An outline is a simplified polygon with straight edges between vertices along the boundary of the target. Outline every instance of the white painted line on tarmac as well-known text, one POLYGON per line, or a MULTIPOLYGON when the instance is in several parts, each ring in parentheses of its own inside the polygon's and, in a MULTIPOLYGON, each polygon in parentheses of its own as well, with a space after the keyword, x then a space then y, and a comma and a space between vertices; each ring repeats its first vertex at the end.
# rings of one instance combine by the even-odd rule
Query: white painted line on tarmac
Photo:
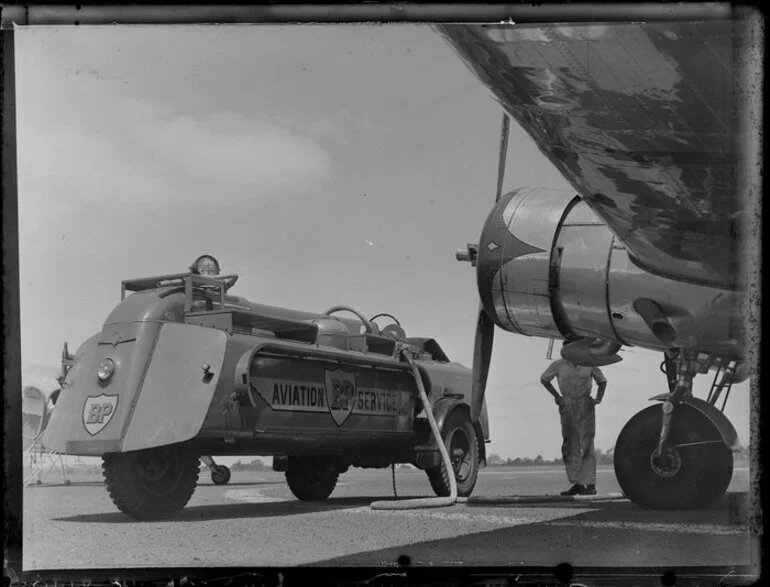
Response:
POLYGON ((523 525, 544 522, 584 513, 586 510, 575 508, 553 508, 538 510, 528 510, 526 515, 513 516, 463 512, 449 512, 432 509, 420 510, 373 510, 367 506, 343 510, 347 513, 354 513, 385 516, 397 516, 457 522, 488 523, 509 526, 523 525))
MULTIPOLYGON (((531 469, 517 471, 510 469, 499 471, 501 470, 491 470, 489 467, 479 470, 479 475, 509 475, 513 476, 524 475, 555 475, 564 474, 564 470, 560 469, 531 470, 531 469)), ((611 469, 597 469, 597 474, 606 473, 610 473, 614 474, 614 470, 610 468, 611 469)), ((734 472, 740 471, 745 472, 750 470, 750 468, 745 466, 738 467, 734 467, 734 472)))
MULTIPOLYGON (((224 492, 224 497, 231 500, 246 503, 269 503, 292 502, 303 503, 293 496, 289 497, 272 497, 263 494, 261 489, 251 488, 246 489, 229 489, 224 492)), ((343 486, 348 484, 343 482, 336 485, 343 486)))
POLYGON ((231 500, 246 503, 271 503, 293 501, 293 499, 271 497, 263 495, 259 489, 231 489, 224 492, 224 497, 231 500))
POLYGON ((577 495, 573 496, 575 500, 580 501, 587 501, 591 502, 596 501, 609 501, 627 499, 623 493, 619 492, 612 492, 605 494, 583 495, 577 495))
POLYGON ((479 471, 479 475, 506 475, 510 476, 529 475, 564 475, 564 470, 553 470, 535 471, 531 470, 515 471, 492 471, 484 469, 479 471))
POLYGON ((675 524, 636 522, 627 522, 619 521, 615 522, 607 521, 603 522, 597 521, 547 521, 547 525, 552 526, 588 527, 592 528, 607 529, 636 530, 662 532, 690 534, 725 535, 747 535, 748 531, 746 528, 708 524, 675 524))
POLYGON ((528 509, 526 514, 513 516, 483 513, 448 511, 442 511, 433 509, 417 510, 373 510, 367 506, 341 510, 347 513, 386 516, 396 516, 456 522, 496 524, 506 526, 515 526, 542 523, 549 526, 584 528, 633 530, 689 534, 720 535, 748 535, 748 530, 742 527, 711 524, 684 524, 644 522, 569 520, 563 519, 586 513, 583 508, 556 508, 528 509))
POLYGON ((627 498, 622 493, 616 492, 615 493, 584 495, 575 495, 565 496, 558 494, 536 494, 526 495, 457 497, 457 503, 465 503, 473 505, 525 504, 540 503, 547 503, 570 502, 575 501, 590 502, 624 500, 627 498))

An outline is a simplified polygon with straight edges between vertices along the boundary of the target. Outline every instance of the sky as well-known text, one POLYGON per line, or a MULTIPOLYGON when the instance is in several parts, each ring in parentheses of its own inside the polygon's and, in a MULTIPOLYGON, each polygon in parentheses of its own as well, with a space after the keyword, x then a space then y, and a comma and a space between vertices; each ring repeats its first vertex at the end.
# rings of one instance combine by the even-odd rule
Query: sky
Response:
MULTIPOLYGON (((501 108, 436 32, 423 25, 300 25, 223 26, 17 27, 16 50, 22 383, 53 390, 64 340, 72 352, 100 327, 120 298, 121 279, 182 272, 202 253, 214 254, 225 272, 241 275, 232 293, 260 303, 319 312, 335 304, 350 305, 369 316, 385 311, 397 316, 409 336, 435 337, 450 358, 470 367, 478 298, 474 269, 454 259, 455 249, 477 241, 495 195, 501 108)), ((486 451, 508 457, 560 457, 561 438, 557 406, 538 380, 546 365, 547 340, 497 331, 487 390, 491 440, 486 451)), ((603 369, 609 381, 605 400, 597 409, 596 447, 610 449, 625 422, 666 388, 658 354, 635 348, 623 351, 624 362, 603 369)), ((504 187, 537 186, 570 189, 567 183, 518 126, 512 123, 504 187)), ((749 392, 747 383, 734 386, 726 412, 746 445, 749 437, 749 392)), ((696 377, 696 394, 704 398, 713 376, 696 377)))

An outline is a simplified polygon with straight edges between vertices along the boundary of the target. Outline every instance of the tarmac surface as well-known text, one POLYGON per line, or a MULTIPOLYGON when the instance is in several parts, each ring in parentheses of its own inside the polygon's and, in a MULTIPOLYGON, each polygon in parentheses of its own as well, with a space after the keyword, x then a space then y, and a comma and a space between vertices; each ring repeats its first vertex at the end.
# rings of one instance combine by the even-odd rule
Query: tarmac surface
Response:
MULTIPOLYGON (((368 506, 373 501, 394 499, 390 469, 372 470, 353 469, 341 476, 337 488, 325 503, 298 502, 287 488, 282 473, 235 471, 228 486, 213 486, 205 468, 192 500, 176 519, 160 522, 137 522, 117 511, 98 475, 71 477, 72 485, 46 484, 24 488, 23 571, 59 569, 197 567, 281 567, 302 565, 395 567, 399 556, 408 555, 412 566, 553 566, 564 561, 578 567, 653 567, 660 569, 701 566, 758 568, 759 552, 756 539, 749 533, 744 511, 735 507, 735 497, 747 496, 749 468, 737 466, 727 496, 710 510, 669 512, 643 511, 625 499, 609 499, 620 491, 611 468, 598 471, 598 498, 569 501, 538 499, 567 488, 564 470, 556 467, 497 467, 482 469, 473 497, 538 496, 533 502, 501 505, 468 502, 442 508, 377 512, 368 506)), ((418 470, 396 469, 396 487, 399 498, 434 496, 424 473, 418 470)))

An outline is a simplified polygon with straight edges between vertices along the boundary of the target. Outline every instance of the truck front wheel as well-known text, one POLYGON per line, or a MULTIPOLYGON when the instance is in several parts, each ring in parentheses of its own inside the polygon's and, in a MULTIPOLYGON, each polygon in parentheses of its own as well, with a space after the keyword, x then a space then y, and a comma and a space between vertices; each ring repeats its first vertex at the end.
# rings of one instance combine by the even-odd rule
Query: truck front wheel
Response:
POLYGON ((164 519, 172 517, 184 508, 193 494, 197 483, 199 471, 198 455, 190 448, 177 445, 173 445, 137 451, 105 454, 103 458, 103 473, 108 491, 113 502, 120 511, 137 520, 142 521, 164 519))
MULTIPOLYGON (((476 484, 479 468, 479 446, 476 431, 467 413, 463 410, 455 410, 448 416, 442 428, 442 436, 450 458, 458 490, 458 496, 463 497, 470 496, 476 484)), ((440 466, 426 469, 427 476, 436 495, 440 497, 449 496, 451 490, 449 474, 442 462, 440 466)))

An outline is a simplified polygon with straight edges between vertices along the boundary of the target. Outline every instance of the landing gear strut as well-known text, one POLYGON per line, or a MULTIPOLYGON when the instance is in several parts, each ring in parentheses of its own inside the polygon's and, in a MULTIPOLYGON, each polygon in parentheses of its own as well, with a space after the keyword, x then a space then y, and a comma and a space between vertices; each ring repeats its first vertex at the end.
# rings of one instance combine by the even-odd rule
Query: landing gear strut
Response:
POLYGON ((671 363, 667 363, 667 375, 669 379, 669 385, 670 393, 657 396, 650 399, 663 400, 660 434, 655 456, 660 459, 666 459, 666 442, 670 432, 674 409, 683 398, 692 396, 692 389, 694 376, 699 373, 706 373, 715 359, 715 355, 709 355, 705 361, 699 361, 697 352, 690 350, 677 352, 671 363), (676 379, 672 389, 672 378, 668 371, 672 365, 676 367, 676 379))
POLYGON ((667 356, 666 363, 670 392, 650 399, 663 400, 661 407, 652 406, 640 412, 629 421, 621 432, 615 447, 615 470, 618 481, 626 495, 635 503, 644 509, 705 509, 725 493, 732 477, 733 461, 731 449, 738 442, 735 430, 723 414, 709 402, 692 397, 692 385, 695 374, 707 372, 714 360, 713 355, 701 360, 693 351, 683 351, 674 357, 667 356), (676 367, 676 378, 672 377, 671 367, 676 367))

